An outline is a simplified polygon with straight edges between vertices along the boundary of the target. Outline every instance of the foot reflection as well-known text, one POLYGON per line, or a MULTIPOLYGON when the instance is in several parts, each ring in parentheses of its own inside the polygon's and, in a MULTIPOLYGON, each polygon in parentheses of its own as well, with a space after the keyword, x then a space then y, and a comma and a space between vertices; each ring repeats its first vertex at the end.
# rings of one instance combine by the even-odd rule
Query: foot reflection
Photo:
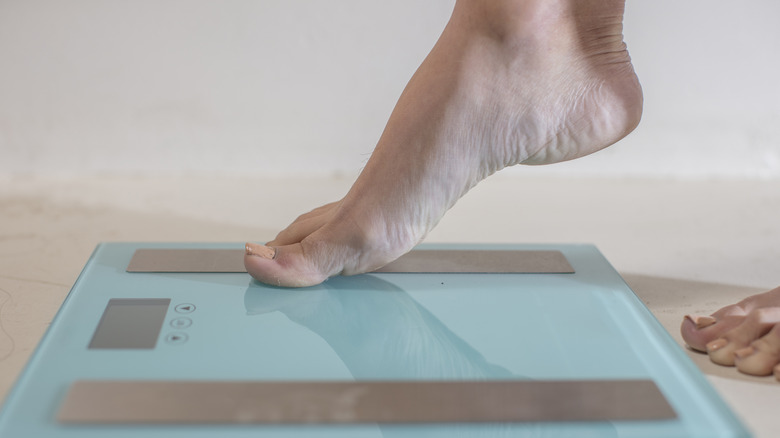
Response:
POLYGON ((334 278, 318 287, 300 290, 261 288, 250 288, 245 295, 245 306, 249 314, 259 314, 277 311, 322 337, 336 352, 356 379, 452 379, 508 378, 513 375, 507 369, 489 362, 477 351, 454 333, 428 310, 417 302, 406 292, 389 282, 371 275, 363 275, 348 278, 334 278))
MULTIPOLYGON (((335 277, 320 285, 305 289, 285 289, 254 285, 245 292, 245 306, 249 315, 256 315, 279 311, 295 322, 317 334, 331 346, 357 380, 386 379, 454 379, 458 380, 520 378, 499 365, 491 363, 406 292, 392 283, 371 275, 360 275, 351 277, 335 277)), ((402 425, 379 425, 383 437, 474 437, 479 436, 502 437, 562 437, 566 436, 605 437, 616 436, 616 431, 611 423, 528 423, 508 424, 402 425)))

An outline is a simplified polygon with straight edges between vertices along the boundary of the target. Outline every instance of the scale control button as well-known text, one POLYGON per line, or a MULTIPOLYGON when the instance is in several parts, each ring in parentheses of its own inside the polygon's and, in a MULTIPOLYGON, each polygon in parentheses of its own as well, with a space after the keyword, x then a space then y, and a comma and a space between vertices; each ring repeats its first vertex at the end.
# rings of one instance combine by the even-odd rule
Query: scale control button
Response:
POLYGON ((174 332, 176 333, 171 333, 166 336, 165 341, 169 344, 175 344, 173 345, 182 344, 186 342, 187 342, 188 338, 187 334, 183 333, 178 333, 174 332))
POLYGON ((194 304, 188 303, 181 303, 183 304, 178 304, 175 308, 175 312, 182 314, 187 314, 192 313, 195 309, 196 311, 196 307, 194 304))
POLYGON ((179 329, 181 329, 189 327, 192 325, 192 321, 190 318, 184 317, 179 317, 170 321, 170 326, 179 329))

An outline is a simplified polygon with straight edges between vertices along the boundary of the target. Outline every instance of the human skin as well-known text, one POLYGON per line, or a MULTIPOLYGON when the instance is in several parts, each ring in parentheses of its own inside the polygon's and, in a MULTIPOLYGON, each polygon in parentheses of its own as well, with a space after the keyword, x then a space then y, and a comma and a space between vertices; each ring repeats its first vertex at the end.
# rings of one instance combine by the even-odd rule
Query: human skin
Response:
POLYGON ((458 0, 443 34, 405 88, 370 159, 345 198, 302 215, 266 245, 247 244, 246 268, 257 280, 275 285, 297 287, 315 285, 334 275, 351 275, 375 270, 407 252, 420 242, 457 200, 480 181, 504 167, 520 164, 547 164, 579 158, 613 144, 633 130, 642 116, 642 91, 622 37, 623 0, 458 0))
MULTIPOLYGON (((334 275, 352 275, 377 269, 407 252, 420 242, 457 200, 480 181, 504 167, 520 164, 543 165, 578 158, 613 144, 635 129, 642 115, 642 91, 622 38, 623 0, 458 0, 443 34, 403 92, 371 157, 345 198, 302 215, 266 245, 248 243, 245 266, 257 280, 276 285, 297 287, 317 284, 334 275)), ((780 376, 780 288, 750 297, 707 316, 687 316, 681 325, 682 336, 691 348, 708 354, 714 363, 734 367, 747 374, 780 376)))
POLYGON ((725 307, 708 316, 687 315, 682 324, 681 332, 684 339, 691 348, 708 354, 712 362, 720 365, 736 367, 739 371, 747 374, 761 376, 774 374, 775 378, 780 382, 780 287, 764 293, 750 296, 739 302, 725 307))

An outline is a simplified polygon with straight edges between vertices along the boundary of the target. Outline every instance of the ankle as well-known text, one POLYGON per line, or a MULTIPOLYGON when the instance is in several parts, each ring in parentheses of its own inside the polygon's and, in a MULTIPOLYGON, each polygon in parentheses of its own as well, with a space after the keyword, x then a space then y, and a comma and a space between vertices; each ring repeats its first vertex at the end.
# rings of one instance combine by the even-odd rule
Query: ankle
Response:
POLYGON ((494 1, 472 0, 458 0, 453 11, 452 21, 478 33, 501 42, 513 41, 542 36, 545 34, 535 32, 543 27, 556 21, 556 7, 557 1, 548 2, 537 0, 498 0, 494 1))
POLYGON ((458 0, 453 11, 453 23, 515 48, 522 48, 546 46, 556 49, 566 48, 594 53, 625 51, 622 34, 622 25, 625 0, 499 0, 487 2, 482 0, 458 0))

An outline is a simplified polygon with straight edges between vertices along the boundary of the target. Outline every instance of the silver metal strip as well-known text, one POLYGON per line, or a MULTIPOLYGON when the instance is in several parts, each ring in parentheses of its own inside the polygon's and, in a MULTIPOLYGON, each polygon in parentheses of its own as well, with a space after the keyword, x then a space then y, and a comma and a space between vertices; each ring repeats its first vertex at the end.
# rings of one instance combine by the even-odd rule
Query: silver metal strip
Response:
POLYGON ((414 250, 374 272, 387 273, 532 273, 574 273, 574 270, 564 255, 560 251, 554 250, 414 250))
POLYGON ((161 272, 204 273, 208 272, 237 273, 246 272, 243 261, 244 250, 226 249, 170 249, 142 248, 136 250, 127 268, 127 272, 161 272))
MULTIPOLYGON (((374 272, 383 273, 575 273, 567 258, 559 251, 549 250, 414 250, 374 272)), ((148 249, 137 249, 127 267, 127 272, 179 272, 198 273, 213 272, 236 273, 246 272, 243 262, 244 251, 229 249, 148 249)))
POLYGON ((590 421, 662 420, 677 418, 675 413, 652 380, 552 381, 483 381, 286 381, 282 382, 250 381, 77 381, 71 385, 58 414, 58 422, 84 424, 282 424, 373 423, 408 423, 590 421))

